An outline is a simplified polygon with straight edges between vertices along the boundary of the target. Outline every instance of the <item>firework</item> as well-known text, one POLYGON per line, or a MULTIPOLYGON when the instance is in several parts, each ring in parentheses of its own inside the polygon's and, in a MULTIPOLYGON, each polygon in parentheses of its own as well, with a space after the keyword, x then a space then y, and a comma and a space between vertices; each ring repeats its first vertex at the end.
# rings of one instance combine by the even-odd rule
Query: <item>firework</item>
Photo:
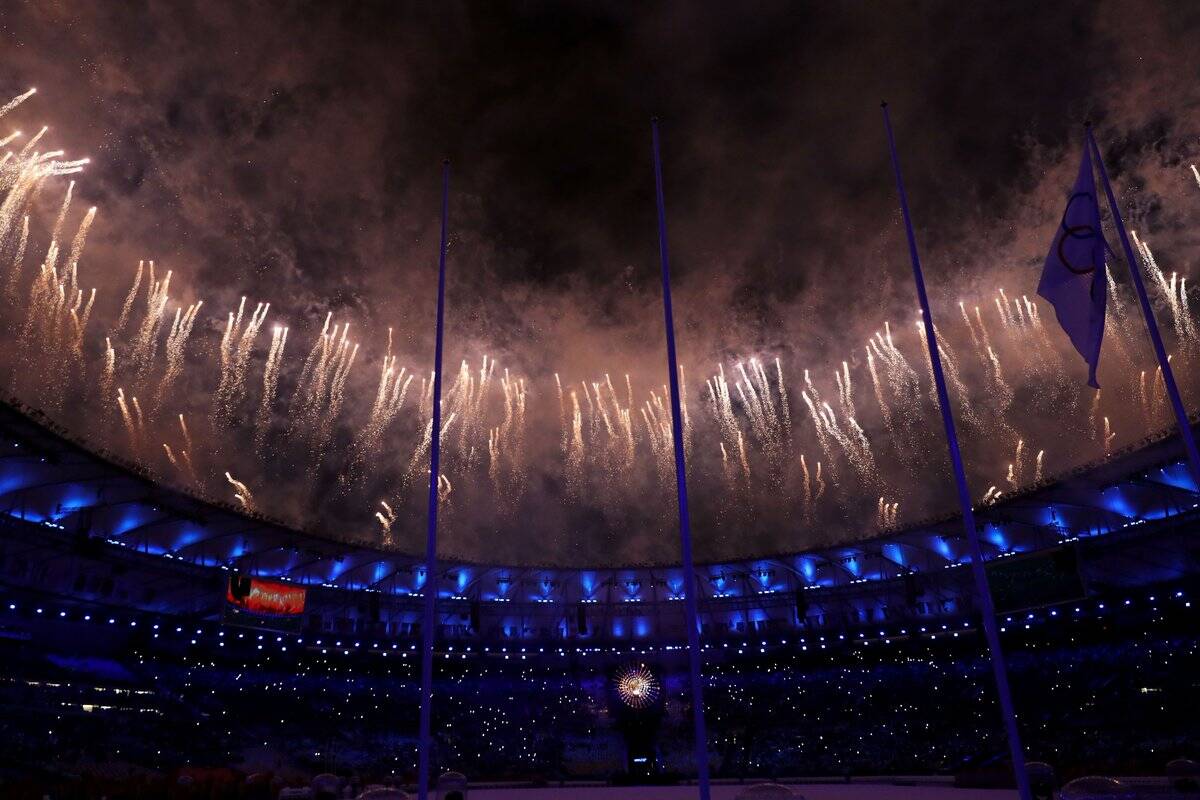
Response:
POLYGON ((615 678, 615 685, 617 693, 622 702, 631 708, 638 710, 646 708, 654 704, 660 694, 660 685, 658 680, 646 666, 639 664, 622 669, 615 678))
MULTIPOLYGON (((131 284, 112 297, 113 318, 93 320, 109 300, 81 280, 90 232, 107 220, 94 209, 79 209, 80 189, 68 180, 87 164, 49 148, 44 127, 32 136, 0 135, 0 245, 13 391, 54 415, 76 406, 112 415, 113 447, 209 495, 228 496, 229 485, 244 508, 274 508, 282 496, 271 479, 294 469, 308 481, 289 481, 288 507, 309 508, 321 504, 313 490, 335 477, 339 507, 390 546, 417 492, 427 489, 431 436, 441 436, 443 458, 436 484, 442 503, 499 517, 515 514, 539 476, 570 502, 608 509, 669 490, 675 480, 669 392, 660 379, 640 381, 618 363, 581 374, 546 372, 545 380, 512 374, 491 354, 471 349, 447 372, 442 431, 432 431, 432 376, 388 337, 350 337, 351 325, 328 314, 314 337, 274 324, 268 346, 261 336, 271 305, 243 298, 222 319, 201 302, 170 302, 172 275, 148 260, 138 262, 131 284), (222 469, 239 441, 254 442, 248 482, 235 482, 222 469), (371 375, 358 390, 355 365, 370 362, 371 375), (223 331, 210 348, 197 332, 223 331), (180 411, 196 424, 194 442, 180 411)), ((763 513, 795 511, 802 527, 820 531, 832 521, 870 529, 870 498, 876 498, 876 524, 883 529, 899 526, 900 499, 911 517, 936 511, 937 490, 919 491, 945 454, 929 423, 937 409, 924 328, 882 320, 874 333, 807 366, 775 353, 733 348, 709 361, 699 379, 692 363, 679 368, 683 447, 699 486, 712 479, 713 492, 696 492, 697 505, 715 508, 722 525, 756 528, 763 513)), ((1011 284, 958 298, 959 312, 939 334, 939 351, 977 486, 992 483, 982 503, 1047 479, 1044 447, 1056 450, 1056 468, 1110 453, 1120 444, 1169 419, 1162 371, 1149 368, 1125 291, 1110 276, 1104 400, 1081 390, 1070 374, 1078 359, 1051 325, 1043 325, 1037 304, 1011 284), (1061 422, 1061 430, 1035 426, 1037 413, 1061 422)), ((1163 323, 1187 375, 1200 361, 1200 337, 1191 312, 1189 275, 1164 269, 1147 239, 1135 238, 1137 251, 1170 324, 1163 323)), ((0 116, 33 96, 27 93, 0 107, 0 116)))

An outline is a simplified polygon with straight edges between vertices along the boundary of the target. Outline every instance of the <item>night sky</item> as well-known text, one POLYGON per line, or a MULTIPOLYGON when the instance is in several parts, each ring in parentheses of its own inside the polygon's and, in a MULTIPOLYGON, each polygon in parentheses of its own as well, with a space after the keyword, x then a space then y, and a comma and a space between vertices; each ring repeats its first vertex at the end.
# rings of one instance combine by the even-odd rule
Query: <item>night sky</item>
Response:
MULTIPOLYGON (((448 514, 446 552, 470 557, 563 562, 674 560, 673 494, 651 482, 628 495, 628 510, 562 484, 553 375, 576 381, 629 373, 649 389, 666 381, 648 120, 660 117, 681 358, 693 377, 692 402, 719 361, 780 356, 792 376, 811 366, 833 397, 832 371, 889 318, 918 373, 920 343, 907 325, 915 305, 878 105, 889 100, 940 325, 951 326, 962 296, 989 298, 997 285, 1030 297, 1078 157, 1083 119, 1093 119, 1132 222, 1184 273, 1195 256, 1192 219, 1200 196, 1188 167, 1200 150, 1200 6, 1184 3, 430 3, 7 3, 0 11, 0 102, 35 85, 39 92, 0 126, 52 127, 46 141, 92 160, 75 189, 76 208, 99 207, 80 268, 83 285, 99 287, 89 360, 119 311, 139 258, 174 270, 170 306, 205 299, 181 393, 211 395, 213 351, 239 298, 272 302, 270 324, 289 324, 294 373, 330 311, 363 343, 334 443, 353 441, 354 415, 370 407, 389 326, 402 364, 427 371, 430 366, 441 161, 453 162, 446 371, 486 353, 531 382, 531 419, 525 502, 500 523, 478 495, 448 514)), ((303 490, 285 485, 297 458, 282 444, 277 457, 241 464, 236 432, 208 458, 213 476, 228 468, 263 494, 262 511, 352 539, 371 534, 379 487, 339 491, 336 467, 320 467, 303 490)), ((854 506, 874 508, 879 490, 801 522, 795 506, 742 499, 758 516, 741 531, 726 508, 700 509, 697 535, 701 558, 776 551, 863 535, 854 506)), ((905 477, 881 479, 917 518, 944 511, 941 456, 930 455, 905 477)), ((73 423, 84 435, 111 444, 120 439, 119 422, 90 409, 73 423)), ((396 500, 405 514, 395 545, 416 551, 423 518, 419 503, 396 500)), ((981 484, 1000 469, 991 465, 995 435, 966 436, 981 484)), ((1054 427, 1055 392, 1035 389, 1038 421, 1028 428, 1054 427)), ((697 480, 703 493, 715 450, 697 432, 697 480)), ((258 381, 270 331, 256 343, 250 373, 258 381)), ((61 202, 61 185, 37 200, 44 216, 61 202)), ((1055 463, 1061 469, 1098 455, 1083 447, 1055 463)), ((871 438, 886 435, 874 412, 861 411, 871 438)), ((197 412, 198 400, 184 399, 161 416, 197 412)), ((1083 384, 1083 364, 1065 360, 1068 381, 1083 384)), ((1119 427, 1123 443, 1142 434, 1142 420, 1119 427)), ((407 462, 416 442, 406 434, 394 457, 407 462)), ((62 406, 94 409, 77 391, 62 406)), ((219 478, 202 490, 229 499, 219 478)), ((1021 385, 1006 413, 1021 416, 1021 385)))

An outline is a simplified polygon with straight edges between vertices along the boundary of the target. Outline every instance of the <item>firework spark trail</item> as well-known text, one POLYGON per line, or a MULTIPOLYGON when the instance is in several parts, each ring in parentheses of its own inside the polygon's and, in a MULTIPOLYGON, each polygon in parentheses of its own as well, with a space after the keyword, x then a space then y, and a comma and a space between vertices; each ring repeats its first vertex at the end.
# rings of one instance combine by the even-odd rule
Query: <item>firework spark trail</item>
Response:
POLYGON ((221 377, 214 399, 214 419, 221 424, 232 427, 242 404, 247 397, 246 378, 250 354, 258 334, 269 312, 270 303, 258 303, 243 328, 246 299, 243 295, 236 314, 230 311, 220 346, 221 377))
POLYGON ((165 316, 165 311, 169 298, 168 294, 172 273, 169 269, 162 280, 156 280, 154 262, 149 260, 145 312, 140 326, 136 331, 130 353, 129 362, 140 382, 144 382, 152 368, 158 349, 158 334, 165 316))
POLYGON ((994 395, 999 402, 997 404, 1001 414, 1010 407, 1015 397, 1015 393, 1005 380, 999 358, 994 349, 989 347, 987 352, 991 369, 990 376, 993 386, 994 395))
POLYGON ((283 361, 283 349, 287 347, 288 339, 288 328, 277 324, 271 332, 271 348, 266 355, 266 362, 263 368, 263 392, 258 401, 258 412, 254 417, 254 447, 261 457, 266 455, 266 436, 270 432, 271 422, 271 412, 275 405, 275 399, 280 383, 280 366, 283 361))
POLYGON ((404 368, 396 369, 397 356, 392 354, 392 332, 389 328, 389 339, 386 353, 381 365, 380 377, 375 397, 367 423, 353 444, 354 453, 351 474, 356 473, 378 449, 385 429, 403 406, 413 375, 404 368))
POLYGON ((981 347, 980 354, 981 360, 986 364, 987 359, 986 352, 991 346, 990 335, 981 313, 979 306, 977 304, 974 308, 974 314, 977 327, 979 334, 981 347))
MULTIPOLYGON (((406 469, 401 483, 400 490, 401 496, 411 484, 413 479, 419 476, 427 480, 430 474, 427 455, 432 444, 432 418, 431 414, 426 417, 423 437, 415 449, 406 469)), ((455 420, 455 415, 451 412, 446 418, 441 430, 439 443, 444 445, 446 434, 451 428, 455 420)))
MULTIPOLYGON (((957 359, 945 343, 946 337, 940 335, 941 331, 935 326, 939 356, 946 376, 957 400, 959 418, 977 428, 981 427, 981 423, 975 412, 968 389, 961 377, 957 359)), ((929 398, 935 409, 940 405, 934 380, 932 360, 928 355, 928 345, 923 323, 919 319, 915 323, 923 350, 927 354, 924 359, 929 373, 930 385, 929 398)))
POLYGON ((886 498, 881 496, 878 500, 877 507, 877 515, 876 522, 878 527, 885 530, 894 528, 898 525, 899 515, 899 502, 888 503, 886 498))
POLYGON ((1014 483, 1020 484, 1023 471, 1023 462, 1024 440, 1019 438, 1015 449, 1013 465, 1014 467, 1014 483))
MULTIPOLYGON (((1162 367, 1156 367, 1155 376, 1152 382, 1151 395, 1151 410, 1157 421, 1166 417, 1167 410, 1166 388, 1163 376, 1162 367)), ((1174 356, 1168 355, 1168 365, 1174 356)))
POLYGON ((772 438, 766 413, 754 386, 747 373, 743 362, 739 362, 734 366, 742 378, 736 381, 734 387, 748 416, 751 426, 751 430, 762 445, 766 446, 772 438))
MULTIPOLYGON (((18 358, 27 366, 21 377, 30 392, 45 406, 55 410, 63 402, 68 379, 83 370, 82 337, 95 300, 95 290, 90 291, 85 307, 83 290, 78 285, 77 262, 68 262, 59 272, 57 265, 60 251, 57 242, 52 239, 45 258, 30 287, 25 319, 17 341, 18 358)), ((82 233, 94 215, 88 215, 82 224, 82 233)), ((69 205, 69 199, 62 204, 64 209, 69 205)))
MULTIPOLYGON (((873 337, 868 340, 868 347, 874 363, 883 365, 885 374, 887 391, 879 394, 891 396, 881 407, 887 406, 886 418, 893 420, 897 417, 912 420, 920 419, 924 412, 919 378, 900 350, 895 346, 889 324, 885 320, 883 333, 876 331, 873 337)), ((890 431, 894 448, 898 453, 911 454, 922 452, 921 429, 916 425, 893 425, 890 431)), ((905 469, 915 475, 919 465, 918 461, 906 456, 902 460, 905 469)), ((829 471, 834 472, 835 464, 831 462, 829 471)))
POLYGON ((1185 341, 1189 342, 1194 348, 1200 340, 1195 322, 1190 312, 1190 307, 1186 281, 1187 281, 1186 275, 1180 279, 1179 290, 1179 298, 1181 314, 1185 336, 1185 341))
POLYGON ((325 457, 325 446, 332 434, 333 425, 342 407, 345 383, 359 348, 348 339, 349 324, 342 326, 335 324, 330 328, 331 317, 327 316, 322 332, 308 356, 293 395, 289 436, 305 443, 310 456, 307 467, 311 478, 315 475, 325 457))
MULTIPOLYGON (((781 412, 772 393, 770 380, 761 362, 756 358, 750 358, 748 371, 745 362, 736 362, 735 369, 742 377, 733 385, 750 424, 750 429, 767 462, 767 478, 777 491, 788 492, 785 479, 790 463, 787 453, 788 432, 781 412)), ((716 380, 721 392, 721 407, 722 423, 727 439, 735 431, 740 430, 733 415, 732 405, 729 401, 727 384, 724 380, 724 372, 720 370, 716 380)), ((787 401, 781 396, 780 405, 787 401)), ((787 416, 790 425, 790 410, 787 416)), ((781 369, 777 373, 782 378, 781 369)))
POLYGON ((732 445, 736 442, 739 432, 739 428, 732 407, 729 385, 724 373, 723 365, 718 364, 718 373, 709 380, 709 392, 722 437, 726 444, 732 445))
POLYGON ((253 512, 255 509, 253 496, 246 484, 236 479, 227 470, 224 474, 227 481, 234 489, 234 497, 246 511, 253 512))
POLYGON ((1139 378, 1138 395, 1140 408, 1144 427, 1148 429, 1152 427, 1153 410, 1151 406, 1151 402, 1147 387, 1146 376, 1145 370, 1141 370, 1139 378))
POLYGON ((1089 411, 1091 437, 1095 440, 1101 440, 1100 416, 1101 392, 1098 388, 1094 394, 1092 403, 1089 411))
POLYGON ((105 349, 104 366, 101 374, 100 385, 100 396, 103 398, 113 397, 115 379, 116 359, 116 354, 111 342, 111 338, 105 337, 105 349))
POLYGON ((0 106, 0 118, 13 111, 27 99, 36 93, 36 88, 31 88, 24 93, 15 97, 6 103, 0 106))
POLYGON ((999 287, 997 292, 996 303, 1002 319, 1003 325, 1006 327, 1018 326, 1020 323, 1010 310, 1012 307, 1005 291, 1003 287, 999 287))
POLYGON ((80 257, 89 231, 94 221, 97 211, 97 207, 90 207, 86 213, 72 241, 71 248, 67 262, 74 269, 77 265, 80 257))
POLYGON ((29 216, 25 214, 10 265, 8 278, 5 288, 5 300, 10 303, 16 303, 17 288, 21 274, 29 236, 29 216))
POLYGON ((661 397, 657 392, 651 391, 651 399, 643 403, 641 412, 647 431, 647 442, 661 485, 668 486, 673 479, 674 474, 673 451, 673 432, 669 420, 670 416, 661 397))
POLYGON ((1034 482, 1036 484, 1041 483, 1043 479, 1043 464, 1044 450, 1039 450, 1036 456, 1034 482))
POLYGON ((827 435, 840 446, 842 452, 864 482, 872 487, 877 477, 874 459, 869 443, 853 418, 849 418, 848 425, 851 429, 851 435, 842 430, 837 420, 835 412, 827 402, 823 402, 817 410, 820 421, 827 435))
MULTIPOLYGON (((1122 371, 1130 375, 1136 369, 1135 362, 1128 343, 1129 333, 1127 313, 1111 271, 1106 269, 1106 276, 1108 292, 1105 314, 1105 340, 1115 352, 1116 357, 1122 365, 1122 371)), ((1059 354, 1047 342, 1045 348, 1056 356, 1059 354)), ((1060 357, 1057 362, 1061 364, 1060 357)))
MULTIPOLYGON (((718 448, 721 455, 722 476, 724 480, 725 489, 727 494, 731 495, 737 490, 738 486, 733 467, 728 451, 723 441, 718 441, 718 448)), ((724 510, 723 505, 720 510, 724 510)))
POLYGON ((307 391, 319 362, 327 357, 331 339, 336 336, 337 325, 330 331, 332 312, 328 312, 320 335, 311 349, 302 367, 292 401, 291 414, 294 425, 299 418, 304 417, 311 411, 310 392, 307 391))
POLYGON ((870 342, 866 348, 868 369, 871 377, 873 389, 885 428, 889 434, 894 434, 892 416, 889 404, 885 399, 875 362, 875 357, 870 342))
POLYGON ((885 335, 876 332, 877 348, 877 355, 881 356, 887 369, 887 373, 893 396, 906 412, 916 417, 920 412, 920 382, 918 376, 900 350, 895 346, 890 329, 890 322, 884 322, 885 335))
POLYGON ((114 335, 121 332, 129 320, 138 292, 143 275, 144 265, 144 261, 139 261, 133 282, 124 302, 120 315, 117 322, 112 331, 114 335))
POLYGON ((801 495, 802 505, 802 516, 805 522, 811 523, 814 517, 814 513, 811 478, 805 455, 801 453, 800 458, 800 463, 802 474, 802 491, 801 495))
POLYGON ((49 126, 43 126, 33 137, 29 139, 23 147, 18 153, 17 158, 20 159, 28 157, 32 153, 37 157, 34 149, 41 139, 49 130, 49 126))
POLYGON ((960 301, 958 305, 960 309, 961 315, 969 333, 976 352, 982 354, 982 346, 978 335, 965 308, 964 302, 960 301))
POLYGON ((500 455, 499 428, 495 427, 488 430, 488 475, 497 498, 503 498, 501 482, 500 455))
POLYGON ((833 458, 831 438, 826 429, 824 418, 817 409, 815 400, 809 395, 809 388, 801 391, 801 396, 807 406, 814 424, 814 429, 818 443, 827 460, 833 458))
POLYGON ((155 408, 159 408, 184 370, 186 344, 191 334, 198 313, 203 305, 203 301, 199 301, 187 307, 186 311, 181 308, 177 309, 166 343, 166 365, 155 396, 155 408))
POLYGON ((1179 280, 1178 272, 1173 271, 1170 276, 1168 294, 1174 313, 1174 328, 1177 341, 1182 342, 1188 342, 1184 328, 1184 323, 1177 291, 1179 280))
POLYGON ((393 528, 397 518, 397 514, 389 504, 385 501, 381 500, 379 504, 382 510, 375 512, 375 516, 382 528, 382 543, 386 546, 394 545, 393 528))
POLYGON ((321 423, 317 432, 319 437, 314 441, 317 447, 316 452, 324 452, 332 434, 333 427, 340 414, 345 398, 345 388, 348 377, 359 350, 359 345, 355 343, 349 347, 343 347, 330 383, 330 388, 327 402, 322 410, 321 423))
POLYGON ((467 360, 462 360, 455 380, 449 388, 443 405, 459 418, 457 434, 457 449, 452 449, 447 454, 446 473, 451 474, 467 474, 474 470, 480 450, 475 445, 485 439, 486 426, 483 410, 483 404, 495 367, 495 363, 484 354, 478 374, 472 371, 467 360))
POLYGON ((51 242, 55 244, 61 242, 62 231, 71 205, 75 185, 75 181, 73 180, 68 183, 67 189, 51 232, 51 242))
POLYGON ((790 435, 792 428, 792 424, 790 408, 786 385, 783 374, 780 357, 776 357, 775 361, 777 385, 777 390, 780 397, 780 409, 782 417, 784 431, 790 435))
POLYGON ((747 485, 750 485, 751 475, 751 471, 746 449, 745 444, 745 440, 743 434, 739 431, 737 437, 737 442, 739 462, 742 469, 743 477, 747 485))
MULTIPOLYGON (((687 398, 686 381, 684 367, 681 362, 678 366, 678 378, 682 419, 682 434, 685 453, 691 454, 693 442, 693 431, 687 398)), ((765 384, 766 377, 764 372, 762 376, 765 384)))
POLYGON ((6 196, 0 204, 0 245, 6 241, 16 220, 22 216, 27 216, 27 210, 36 189, 41 185, 43 178, 35 163, 22 163, 13 168, 6 159, 4 169, 0 169, 0 189, 6 190, 6 196))
POLYGON ((139 450, 140 439, 138 430, 134 419, 130 412, 128 403, 126 401, 123 388, 117 387, 117 402, 126 431, 129 437, 131 450, 136 454, 139 450))
MULTIPOLYGON (((1183 303, 1177 293, 1177 273, 1173 272, 1169 280, 1159 266, 1150 248, 1148 241, 1139 239, 1136 231, 1131 231, 1136 250, 1140 255, 1147 270, 1165 298, 1171 311, 1173 327, 1178 341, 1189 346, 1194 345, 1194 338, 1188 335, 1188 327, 1184 320, 1183 303)), ((1130 269, 1137 268, 1136 265, 1130 265, 1130 269)))

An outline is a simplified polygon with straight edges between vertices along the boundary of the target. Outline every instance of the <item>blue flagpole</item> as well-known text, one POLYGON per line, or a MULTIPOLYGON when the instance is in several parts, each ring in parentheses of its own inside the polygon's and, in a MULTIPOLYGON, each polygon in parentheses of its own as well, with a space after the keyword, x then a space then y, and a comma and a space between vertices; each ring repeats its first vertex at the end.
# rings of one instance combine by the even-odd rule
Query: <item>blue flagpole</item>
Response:
POLYGON ((1109 177, 1089 122, 1086 126, 1088 140, 1098 164, 1106 195, 1114 220, 1156 356, 1162 371, 1165 386, 1177 420, 1194 481, 1200 488, 1200 456, 1191 425, 1180 395, 1142 278, 1139 262, 1134 256, 1120 211, 1110 184, 1109 177))
POLYGON ((670 283, 669 258, 659 140, 658 122, 656 117, 652 122, 652 135, 658 230, 671 404, 682 564, 689 652, 689 664, 694 726, 694 747, 700 800, 710 800, 708 754, 701 679, 701 655, 699 637, 697 592, 692 551, 686 478, 678 363, 676 351, 670 283))
POLYGON ((447 159, 443 164, 443 177, 436 322, 436 335, 432 409, 430 475, 427 522, 427 543, 423 589, 424 601, 422 631, 422 646, 419 739, 418 800, 427 800, 430 780, 431 712, 434 629, 438 585, 436 569, 438 495, 440 470, 441 393, 447 238, 448 196, 450 163, 447 159))
POLYGON ((909 250, 936 389, 965 530, 969 544, 972 572, 981 609, 982 622, 1007 733, 1017 787, 1022 800, 1032 800, 1032 796, 1003 654, 998 633, 993 602, 986 574, 969 491, 936 338, 936 334, 928 300, 887 105, 883 103, 882 108, 892 164, 908 241, 909 250))

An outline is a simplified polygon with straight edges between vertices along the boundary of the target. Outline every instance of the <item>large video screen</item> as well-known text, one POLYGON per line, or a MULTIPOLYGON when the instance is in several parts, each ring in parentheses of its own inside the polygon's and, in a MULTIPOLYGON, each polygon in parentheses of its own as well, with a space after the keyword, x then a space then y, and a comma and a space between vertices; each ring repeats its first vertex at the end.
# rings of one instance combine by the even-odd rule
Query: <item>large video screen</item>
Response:
POLYGON ((1076 600, 1085 595, 1085 588, 1079 571, 1078 556, 1074 547, 1064 546, 1028 555, 993 560, 985 566, 996 610, 1000 612, 1016 611, 1076 600))
POLYGON ((305 611, 306 589, 303 587, 246 576, 231 575, 228 583, 226 599, 227 603, 245 612, 257 615, 276 617, 288 617, 300 615, 305 611))

